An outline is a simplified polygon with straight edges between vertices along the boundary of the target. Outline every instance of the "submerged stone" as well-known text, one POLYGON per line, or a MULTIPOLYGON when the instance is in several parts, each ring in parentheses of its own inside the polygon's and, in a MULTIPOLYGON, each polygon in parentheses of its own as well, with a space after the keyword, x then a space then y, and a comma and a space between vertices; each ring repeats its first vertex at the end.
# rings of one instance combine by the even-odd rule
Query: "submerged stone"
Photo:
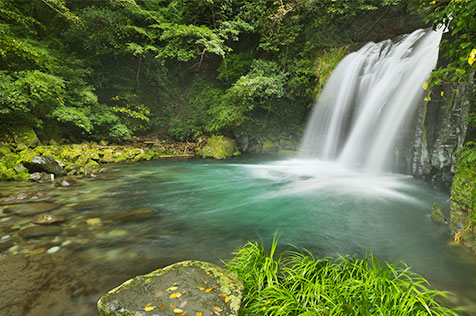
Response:
POLYGON ((129 222, 144 221, 150 219, 155 216, 155 213, 153 209, 149 208, 140 208, 135 210, 118 214, 115 215, 111 217, 111 220, 121 222, 129 222))
POLYGON ((43 214, 36 216, 33 220, 34 224, 47 225, 63 222, 65 221, 65 217, 61 215, 47 214, 43 214))
POLYGON ((146 275, 139 276, 127 281, 104 296, 98 302, 98 309, 101 316, 124 315, 132 316, 153 315, 169 316, 184 315, 218 315, 237 316, 240 307, 243 288, 242 280, 233 273, 210 263, 198 261, 184 261, 169 266, 163 269, 159 269, 146 275))
POLYGON ((17 214, 21 216, 30 216, 51 211, 60 207, 60 205, 50 202, 36 202, 38 203, 33 203, 9 207, 4 210, 5 213, 13 213, 17 214))
POLYGON ((48 200, 52 198, 52 196, 45 193, 37 192, 29 192, 25 193, 21 193, 12 195, 6 198, 2 201, 0 201, 0 205, 5 205, 18 204, 36 202, 47 200, 48 200))
POLYGON ((70 177, 66 177, 64 178, 59 180, 55 182, 55 186, 60 187, 67 187, 74 186, 79 184, 79 182, 74 179, 70 177))
POLYGON ((31 226, 20 230, 19 235, 25 239, 35 238, 47 236, 55 236, 60 234, 62 230, 59 227, 55 226, 31 226))

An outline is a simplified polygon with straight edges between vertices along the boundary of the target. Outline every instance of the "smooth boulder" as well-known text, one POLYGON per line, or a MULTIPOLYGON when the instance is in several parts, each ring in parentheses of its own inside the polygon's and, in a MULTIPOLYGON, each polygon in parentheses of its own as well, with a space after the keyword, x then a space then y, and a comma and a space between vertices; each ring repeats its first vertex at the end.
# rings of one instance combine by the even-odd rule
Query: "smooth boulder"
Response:
POLYGON ((28 169, 30 173, 39 172, 44 172, 52 174, 56 176, 62 176, 66 174, 65 170, 64 170, 56 160, 50 157, 37 155, 23 162, 23 165, 28 169))
POLYGON ((98 309, 101 316, 125 315, 132 316, 159 315, 163 316, 192 315, 220 315, 237 316, 240 308, 243 286, 242 280, 233 273, 210 263, 198 261, 183 261, 145 275, 138 276, 127 281, 98 300, 98 309))

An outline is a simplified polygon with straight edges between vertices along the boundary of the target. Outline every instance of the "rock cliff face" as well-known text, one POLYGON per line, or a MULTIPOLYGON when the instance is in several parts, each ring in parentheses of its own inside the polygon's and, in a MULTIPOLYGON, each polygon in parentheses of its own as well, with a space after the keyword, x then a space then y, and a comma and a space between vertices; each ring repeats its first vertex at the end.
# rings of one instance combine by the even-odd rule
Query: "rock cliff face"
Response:
POLYGON ((414 176, 425 179, 437 187, 450 188, 454 174, 455 154, 456 149, 462 146, 465 142, 467 131, 467 119, 470 102, 464 92, 473 88, 467 85, 460 85, 458 86, 441 86, 435 87, 432 91, 432 99, 428 102, 419 108, 417 118, 415 129, 415 136, 412 147, 413 147, 412 167, 411 171, 414 176))
MULTIPOLYGON (((423 101, 418 108, 413 121, 409 123, 405 133, 398 142, 395 153, 398 171, 413 175, 418 178, 422 178, 429 182, 436 187, 444 188, 449 190, 454 176, 455 151, 467 141, 468 127, 467 119, 471 103, 470 96, 474 94, 475 89, 473 84, 470 82, 465 84, 453 85, 442 85, 431 88, 429 102, 423 101)), ((438 66, 445 64, 445 60, 440 57, 438 66)))

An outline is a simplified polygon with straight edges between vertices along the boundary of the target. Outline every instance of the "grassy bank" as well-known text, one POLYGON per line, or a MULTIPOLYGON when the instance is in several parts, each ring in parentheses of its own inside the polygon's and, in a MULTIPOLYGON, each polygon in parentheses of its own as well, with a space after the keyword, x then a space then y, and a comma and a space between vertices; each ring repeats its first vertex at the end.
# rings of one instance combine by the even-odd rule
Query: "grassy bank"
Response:
POLYGON ((275 239, 268 254, 260 244, 250 242, 237 252, 232 260, 227 264, 228 268, 238 274, 244 281, 245 291, 240 315, 277 315, 281 316, 294 315, 380 315, 398 316, 419 315, 457 315, 455 310, 442 306, 437 300, 447 298, 450 293, 431 289, 424 278, 414 273, 403 263, 390 264, 382 262, 370 254, 361 259, 342 257, 335 259, 318 259, 308 252, 287 251, 280 254, 276 254, 277 240, 275 239))

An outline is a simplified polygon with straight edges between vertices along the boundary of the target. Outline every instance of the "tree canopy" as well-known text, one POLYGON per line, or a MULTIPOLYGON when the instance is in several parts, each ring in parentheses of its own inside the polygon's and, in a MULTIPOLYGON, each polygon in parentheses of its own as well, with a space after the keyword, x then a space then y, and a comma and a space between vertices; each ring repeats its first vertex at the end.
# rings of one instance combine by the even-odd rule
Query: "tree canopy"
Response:
POLYGON ((205 133, 226 132, 237 128, 276 127, 292 130, 301 124, 329 71, 345 53, 348 47, 370 39, 377 40, 411 30, 414 26, 410 23, 403 23, 402 16, 411 16, 405 0, 355 0, 249 1, 221 0, 146 0, 73 1, 57 0, 25 1, 3 0, 0 4, 0 123, 4 126, 19 124, 33 126, 41 138, 62 137, 69 139, 121 139, 147 132, 161 133, 179 139, 189 139, 205 133))

